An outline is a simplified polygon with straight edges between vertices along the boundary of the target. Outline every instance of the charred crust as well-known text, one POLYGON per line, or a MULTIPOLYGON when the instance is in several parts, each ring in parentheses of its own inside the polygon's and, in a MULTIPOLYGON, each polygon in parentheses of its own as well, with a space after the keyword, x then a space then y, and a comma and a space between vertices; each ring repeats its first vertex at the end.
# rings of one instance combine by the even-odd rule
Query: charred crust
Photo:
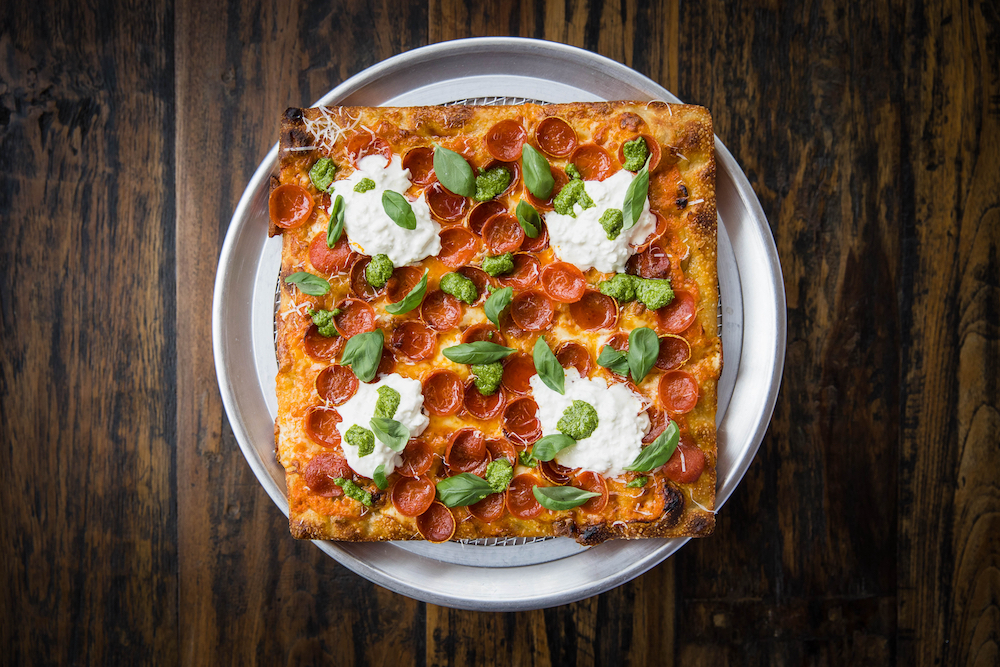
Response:
MULTIPOLYGON (((270 238, 282 233, 282 229, 277 226, 269 217, 268 226, 268 237, 270 238)), ((280 185, 280 180, 277 176, 272 174, 269 178, 269 194, 280 185)))
POLYGON ((691 224, 704 234, 708 234, 712 232, 716 229, 717 220, 714 211, 709 211, 706 207, 702 207, 696 212, 692 214, 690 220, 691 224))
POLYGON ((583 531, 578 534, 576 541, 580 544, 586 546, 594 546, 602 543, 614 537, 614 533, 608 529, 607 525, 603 523, 586 527, 583 531))
POLYGON ((688 204, 689 192, 686 186, 682 183, 680 183, 678 189, 678 193, 679 195, 675 202, 676 205, 679 210, 683 210, 688 204))
POLYGON ((673 528, 678 524, 684 512, 685 503, 683 494, 675 487, 671 484, 665 484, 663 493, 665 501, 663 514, 661 519, 657 522, 660 527, 665 528, 673 528))
POLYGON ((645 125, 645 121, 638 115, 631 112, 624 112, 618 116, 619 128, 637 132, 641 127, 645 125))
POLYGON ((303 110, 300 108, 291 107, 287 108, 283 115, 284 119, 291 122, 301 122, 303 118, 303 110))
POLYGON ((710 521, 707 517, 700 515, 694 515, 689 522, 688 526, 692 534, 700 536, 710 535, 714 529, 714 521, 710 521))

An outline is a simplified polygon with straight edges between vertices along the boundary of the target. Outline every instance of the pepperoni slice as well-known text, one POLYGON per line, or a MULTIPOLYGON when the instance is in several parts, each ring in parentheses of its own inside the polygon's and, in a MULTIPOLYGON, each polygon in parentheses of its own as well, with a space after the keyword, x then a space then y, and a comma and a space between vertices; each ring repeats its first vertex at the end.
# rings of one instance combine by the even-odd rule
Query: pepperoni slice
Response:
POLYGON ((692 375, 684 371, 674 370, 666 373, 661 377, 658 388, 658 394, 661 401, 667 410, 672 413, 686 413, 691 411, 697 403, 699 395, 698 383, 692 375))
POLYGON ((665 250, 658 245, 650 245, 647 249, 629 258, 627 265, 627 271, 634 275, 638 275, 644 278, 653 278, 662 279, 670 276, 671 261, 665 250))
POLYGON ((538 469, 544 479, 556 485, 567 485, 570 480, 569 474, 572 470, 553 461, 544 461, 539 463, 538 469))
POLYGON ((554 307, 550 299, 542 292, 538 290, 529 290, 518 294, 512 299, 510 312, 513 320, 521 328, 528 331, 542 331, 551 325, 554 315, 554 307))
POLYGON ((577 148, 573 153, 570 161, 576 166, 584 180, 597 180, 602 181, 619 170, 610 154, 602 147, 595 144, 586 144, 577 148))
POLYGON ((456 414, 462 406, 464 395, 464 385, 456 373, 445 369, 439 369, 430 373, 423 381, 423 388, 424 408, 433 415, 443 416, 456 414))
POLYGON ((494 124, 486 134, 485 139, 486 150, 496 159, 503 162, 513 162, 520 159, 522 147, 527 138, 527 133, 523 126, 517 120, 507 119, 494 124))
POLYGON ((434 290, 426 295, 421 306, 421 316, 430 328, 443 332, 449 331, 457 326, 461 319, 462 313, 461 303, 455 297, 440 290, 434 290))
POLYGON ((398 326, 393 332, 390 339, 390 346, 393 351, 408 361, 415 362, 430 358, 434 355, 437 347, 437 334, 422 323, 415 320, 407 320, 398 326))
POLYGON ((393 273, 384 287, 387 300, 391 303, 395 303, 405 298, 414 287, 421 281, 424 271, 420 267, 410 266, 395 267, 393 273))
POLYGON ((549 199, 543 201, 537 198, 525 187, 524 194, 527 199, 536 209, 549 210, 553 209, 552 203, 554 198, 570 179, 562 169, 553 167, 551 173, 554 179, 553 189, 549 199))
POLYGON ((531 255, 522 253, 513 255, 513 260, 514 268, 510 273, 498 277, 497 279, 500 284, 505 287, 511 287, 515 289, 524 289, 536 283, 540 272, 540 263, 538 259, 531 255))
POLYGON ((624 144, 634 140, 638 137, 642 137, 649 152, 648 172, 651 173, 655 172, 660 163, 662 151, 658 142, 652 136, 645 134, 631 137, 621 143, 618 149, 617 156, 620 164, 623 166, 626 160, 624 154, 624 144))
POLYGON ((574 485, 584 490, 601 494, 586 501, 580 508, 583 512, 594 514, 602 512, 605 508, 608 502, 609 493, 606 482, 602 476, 592 471, 585 471, 578 476, 574 485))
POLYGON ((455 432, 449 440, 445 453, 445 462, 451 472, 466 472, 474 474, 480 474, 484 472, 490 460, 489 453, 485 446, 485 437, 481 431, 470 428, 464 428, 455 432))
POLYGON ((488 523, 499 519, 504 515, 506 508, 506 493, 494 493, 487 496, 483 499, 469 506, 469 510, 474 517, 484 522, 488 523))
POLYGON ((513 478, 506 492, 506 500, 507 508, 513 515, 523 519, 531 519, 537 517, 544 509, 533 496, 533 488, 539 482, 532 474, 522 474, 513 478))
POLYGON ((698 480, 704 470, 706 463, 706 456, 698 447, 680 443, 663 468, 664 475, 669 479, 678 483, 692 483, 698 480))
POLYGON ((345 343, 344 339, 340 336, 325 337, 320 334, 317 325, 310 325, 304 336, 304 344, 305 350, 309 356, 317 360, 326 361, 334 359, 341 351, 345 343))
POLYGON ((292 229, 300 226, 308 220, 314 209, 314 202, 308 191, 304 188, 296 184, 283 184, 274 189, 270 194, 269 201, 269 213, 271 222, 277 226, 286 229, 292 229))
POLYGON ((332 365, 321 371, 316 381, 316 388, 318 395, 334 405, 341 405, 354 395, 358 387, 358 379, 348 366, 332 365))
POLYGON ((544 221, 540 225, 538 237, 532 238, 526 236, 521 245, 522 252, 541 252, 549 247, 549 236, 544 221))
POLYGON ((646 410, 650 421, 650 430, 642 437, 642 442, 647 444, 653 442, 666 428, 670 420, 668 414, 653 405, 646 410))
POLYGON ((501 345, 505 345, 505 341, 503 337, 493 325, 489 323, 480 323, 469 326, 462 335, 462 343, 466 344, 474 342, 482 341, 495 343, 501 345))
POLYGON ((568 341, 561 344, 555 351, 556 358, 564 368, 576 367, 581 377, 587 377, 592 369, 592 359, 590 353, 586 347, 579 343, 574 341, 568 341))
POLYGON ((637 252, 640 253, 644 252, 651 247, 656 242, 663 237, 667 229, 667 220, 662 214, 657 211, 651 211, 656 221, 656 225, 654 230, 644 241, 641 245, 637 246, 637 252))
POLYGON ((482 229, 482 237, 486 246, 493 255, 502 254, 508 252, 513 252, 519 249, 525 237, 524 231, 515 217, 508 214, 494 216, 487 220, 482 229))
POLYGON ((401 455, 402 459, 401 464, 394 470, 403 476, 414 478, 419 477, 427 472, 430 468, 433 462, 434 456, 424 441, 420 439, 410 439, 408 442, 401 455))
POLYGON ((387 142, 374 134, 364 133, 360 133, 352 137, 348 144, 348 154, 355 167, 361 159, 370 155, 380 154, 385 157, 387 161, 391 161, 392 155, 391 148, 387 142))
POLYGON ((503 414, 503 431, 514 443, 526 445, 534 442, 541 437, 541 425, 536 416, 537 410, 537 405, 531 397, 523 397, 508 403, 503 414))
POLYGON ((328 448, 338 447, 341 442, 341 436, 335 425, 343 420, 340 415, 335 409, 322 406, 314 406, 307 412, 304 422, 306 433, 316 443, 328 448))
POLYGON ((578 143, 576 132, 567 121, 557 117, 548 117, 540 122, 535 130, 535 140, 541 150, 551 156, 556 157, 564 157, 570 154, 576 147, 578 143))
POLYGON ((465 389, 464 398, 464 406, 466 411, 474 417, 478 419, 485 420, 491 419, 499 415, 503 408, 505 402, 505 398, 502 390, 498 390, 493 394, 489 396, 483 396, 476 387, 474 382, 470 381, 465 389))
POLYGON ((440 502, 434 502, 428 509, 417 518, 416 523, 418 531, 429 543, 444 543, 451 539, 456 529, 456 522, 452 511, 440 502))
POLYGON ((350 479, 354 474, 344 457, 334 452, 321 452, 312 458, 306 466, 302 475, 312 494, 323 497, 340 497, 343 493, 342 487, 334 483, 334 479, 341 478, 350 479))
POLYGON ((508 441, 504 439, 488 439, 486 442, 487 449, 490 453, 492 460, 496 461, 501 458, 505 458, 513 464, 517 464, 517 454, 513 445, 508 441))
POLYGON ((340 274, 346 272, 357 258, 357 254, 352 251, 349 245, 346 234, 342 234, 339 240, 335 243, 333 248, 329 248, 326 243, 326 232, 321 232, 314 237, 309 247, 309 259, 314 268, 320 273, 328 275, 340 274))
POLYGON ((665 331, 671 333, 680 333, 686 330, 695 322, 697 314, 697 304, 693 294, 683 290, 675 290, 673 300, 668 304, 657 311, 659 325, 665 331))
POLYGON ((390 493, 391 501, 394 507, 400 514, 410 517, 417 517, 426 511, 434 501, 436 493, 436 486, 427 477, 400 477, 393 486, 390 493))
POLYGON ((614 349, 620 352, 627 352, 629 346, 628 343, 628 334, 621 332, 613 334, 608 340, 606 344, 611 346, 614 349))
POLYGON ((468 226, 471 231, 477 235, 481 235, 483 227, 487 221, 495 215, 508 213, 505 203, 495 199, 481 203, 473 208, 468 217, 468 226))
POLYGON ((357 334, 374 331, 375 327, 375 314, 373 308, 368 304, 358 299, 348 298, 336 306, 342 312, 334 317, 334 323, 337 330, 343 337, 350 338, 357 334))
POLYGON ((472 259, 478 249, 478 240, 475 234, 464 228, 455 226, 440 231, 441 250, 437 258, 450 268, 458 268, 472 259))
POLYGON ((532 356, 521 352, 517 352, 505 358, 502 380, 503 386, 518 394, 526 394, 531 391, 530 378, 537 374, 532 356))
POLYGON ((585 278, 581 270, 574 265, 564 262, 554 262, 543 269, 540 276, 541 285, 546 294, 555 300, 564 303, 574 303, 580 300, 584 295, 587 285, 585 278))
POLYGON ((376 289, 369 284, 365 275, 365 269, 372 259, 367 256, 359 256, 351 268, 351 276, 350 280, 351 292, 357 296, 368 301, 374 300, 384 289, 376 289))
POLYGON ((616 324, 618 317, 618 305, 614 299, 595 290, 587 290, 580 300, 570 305, 570 313, 573 320, 578 326, 585 330, 595 330, 611 328, 616 324))
POLYGON ((382 354, 377 368, 376 375, 369 383, 370 384, 376 382, 381 377, 393 373, 395 368, 396 362, 394 353, 391 349, 383 348, 382 354))
POLYGON ((447 222, 451 222, 461 219, 465 214, 468 202, 465 197, 450 192, 439 182, 435 182, 425 189, 426 200, 431 213, 440 220, 447 222))
POLYGON ((413 184, 420 185, 428 185, 435 180, 435 175, 433 167, 433 149, 429 147, 418 147, 407 152, 402 161, 402 168, 410 170, 410 180, 413 184))
POLYGON ((500 325, 501 333, 508 339, 517 339, 524 338, 528 333, 516 325, 510 316, 509 309, 505 309, 500 316, 500 325))
POLYGON ((691 357, 691 350, 690 345, 687 340, 679 336, 669 334, 660 338, 659 347, 659 353, 654 365, 662 370, 673 370, 681 367, 691 357))

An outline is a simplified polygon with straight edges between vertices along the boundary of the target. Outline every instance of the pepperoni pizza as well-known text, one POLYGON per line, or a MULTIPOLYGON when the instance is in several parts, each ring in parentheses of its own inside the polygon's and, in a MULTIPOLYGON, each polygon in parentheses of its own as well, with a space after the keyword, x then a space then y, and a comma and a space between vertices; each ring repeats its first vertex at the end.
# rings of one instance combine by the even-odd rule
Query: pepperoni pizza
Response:
POLYGON ((289 109, 281 119, 280 176, 271 178, 270 234, 283 236, 279 307, 276 313, 277 390, 276 455, 286 472, 291 533, 300 538, 354 541, 569 536, 588 546, 608 539, 708 535, 714 527, 716 448, 716 386, 721 368, 721 345, 717 330, 716 227, 714 141, 710 114, 703 108, 650 101, 555 105, 289 109))

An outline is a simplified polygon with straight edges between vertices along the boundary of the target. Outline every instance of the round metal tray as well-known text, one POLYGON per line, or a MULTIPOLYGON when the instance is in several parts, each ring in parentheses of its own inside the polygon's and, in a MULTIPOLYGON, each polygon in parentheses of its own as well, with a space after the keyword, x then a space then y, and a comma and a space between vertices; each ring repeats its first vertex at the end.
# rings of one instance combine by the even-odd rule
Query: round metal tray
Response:
MULTIPOLYGON (((554 606, 598 594, 638 576, 680 548, 687 539, 612 541, 590 549, 562 537, 526 543, 522 540, 478 543, 361 543, 315 542, 317 546, 351 570, 391 590, 431 603, 476 610, 518 610, 554 606)), ((767 427, 779 387, 785 348, 785 303, 780 267, 767 221, 746 178, 727 149, 717 140, 717 202, 719 214, 719 271, 724 367, 719 386, 717 511, 725 503, 751 463, 767 427)), ((660 86, 619 63, 573 47, 536 40, 509 38, 478 38, 436 44, 399 55, 359 73, 322 97, 316 104, 411 106, 445 104, 474 100, 478 103, 516 102, 523 99, 559 102, 622 99, 680 101, 660 86)), ((272 339, 274 282, 280 265, 280 240, 266 238, 268 178, 277 168, 277 145, 258 167, 235 211, 220 257, 213 304, 213 345, 220 390, 236 439, 260 483, 287 516, 284 471, 274 458, 273 423, 276 412, 275 385, 276 364, 272 339)))

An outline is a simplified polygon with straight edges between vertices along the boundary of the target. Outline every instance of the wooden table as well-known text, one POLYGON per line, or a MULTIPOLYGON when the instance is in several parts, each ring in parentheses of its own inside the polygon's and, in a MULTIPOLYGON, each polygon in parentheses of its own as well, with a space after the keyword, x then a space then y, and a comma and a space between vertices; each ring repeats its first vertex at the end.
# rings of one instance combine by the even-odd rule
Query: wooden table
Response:
POLYGON ((721 2, 456 2, 283 2, 174 0, 157 5, 102 0, 58 6, 13 1, 0 4, 0 213, 5 240, 0 251, 0 483, 0 664, 160 664, 624 664, 995 665, 1000 659, 1000 150, 1000 16, 992 2, 721 2), (789 304, 785 381, 768 435, 747 477, 721 513, 715 536, 698 541, 639 579, 603 595, 555 609, 509 614, 466 613, 416 602, 374 586, 288 534, 285 519, 259 486, 237 447, 220 401, 211 352, 210 303, 217 259, 232 211, 250 175, 277 137, 277 116, 286 106, 307 104, 347 77, 394 54, 429 43, 476 35, 521 35, 575 44, 625 63, 714 114, 717 132, 743 166, 769 217, 782 263, 789 304))

